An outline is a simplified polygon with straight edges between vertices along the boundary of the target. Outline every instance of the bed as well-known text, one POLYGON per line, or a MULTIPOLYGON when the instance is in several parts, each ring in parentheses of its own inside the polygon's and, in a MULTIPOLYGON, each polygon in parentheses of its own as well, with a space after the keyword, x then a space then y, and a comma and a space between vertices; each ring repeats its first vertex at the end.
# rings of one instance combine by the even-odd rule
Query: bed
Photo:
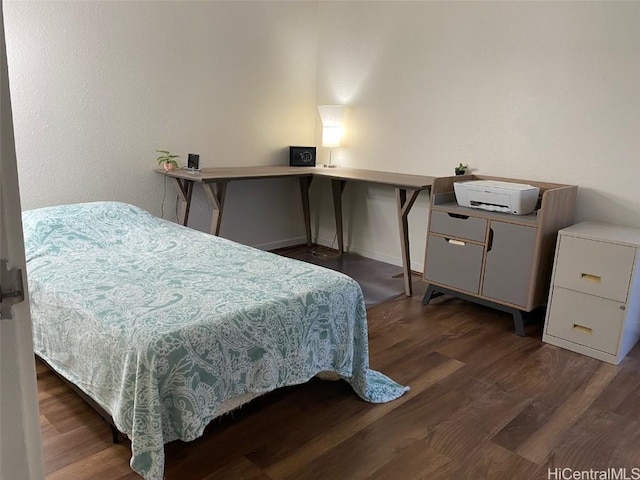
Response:
POLYGON ((268 253, 165 221, 131 205, 115 202, 98 202, 42 208, 23 212, 23 222, 35 352, 59 374, 76 386, 109 414, 116 428, 131 439, 131 468, 147 479, 163 479, 165 443, 179 439, 187 442, 200 437, 211 420, 255 397, 283 386, 304 383, 319 374, 331 373, 347 381, 359 397, 373 403, 389 402, 409 390, 369 367, 366 313, 361 289, 355 281, 337 272, 268 253))

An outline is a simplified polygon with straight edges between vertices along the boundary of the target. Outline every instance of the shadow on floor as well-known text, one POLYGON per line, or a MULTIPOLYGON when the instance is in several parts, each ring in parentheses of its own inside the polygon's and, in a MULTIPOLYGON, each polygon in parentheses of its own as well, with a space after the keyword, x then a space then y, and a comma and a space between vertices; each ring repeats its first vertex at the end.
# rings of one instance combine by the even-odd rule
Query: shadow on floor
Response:
POLYGON ((346 274, 358 282, 363 292, 366 306, 368 308, 395 297, 404 294, 404 283, 400 267, 363 257, 353 253, 345 253, 341 255, 332 250, 310 249, 305 248, 291 251, 286 250, 275 252, 281 255, 285 256, 328 268, 346 274))

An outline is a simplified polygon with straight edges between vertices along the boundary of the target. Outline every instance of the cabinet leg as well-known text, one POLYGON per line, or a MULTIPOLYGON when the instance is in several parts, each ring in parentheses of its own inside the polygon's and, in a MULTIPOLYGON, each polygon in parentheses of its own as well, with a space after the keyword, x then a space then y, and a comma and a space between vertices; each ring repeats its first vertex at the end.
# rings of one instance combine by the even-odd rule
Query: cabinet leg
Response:
POLYGON ((496 303, 461 292, 451 290, 445 287, 437 286, 430 284, 427 289, 423 298, 423 304, 428 304, 432 298, 445 294, 505 312, 511 314, 514 322, 515 332, 518 336, 525 336, 525 331, 524 327, 525 323, 524 316, 524 312, 515 308, 496 303))
POLYGON ((436 289, 433 285, 429 285, 425 294, 423 298, 422 304, 425 305, 429 304, 429 303, 432 299, 437 297, 443 295, 443 293, 436 290, 436 289))
POLYGON ((524 322, 523 315, 521 311, 516 309, 513 309, 512 313, 514 324, 515 329, 515 333, 519 336, 525 336, 524 322))

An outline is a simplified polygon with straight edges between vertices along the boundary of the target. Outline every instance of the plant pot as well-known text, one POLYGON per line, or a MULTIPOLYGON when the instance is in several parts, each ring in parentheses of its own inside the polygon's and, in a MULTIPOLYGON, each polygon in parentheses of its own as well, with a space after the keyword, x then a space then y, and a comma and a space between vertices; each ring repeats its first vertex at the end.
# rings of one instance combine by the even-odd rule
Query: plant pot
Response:
POLYGON ((165 171, 169 171, 175 169, 175 166, 173 164, 166 162, 162 164, 165 171))

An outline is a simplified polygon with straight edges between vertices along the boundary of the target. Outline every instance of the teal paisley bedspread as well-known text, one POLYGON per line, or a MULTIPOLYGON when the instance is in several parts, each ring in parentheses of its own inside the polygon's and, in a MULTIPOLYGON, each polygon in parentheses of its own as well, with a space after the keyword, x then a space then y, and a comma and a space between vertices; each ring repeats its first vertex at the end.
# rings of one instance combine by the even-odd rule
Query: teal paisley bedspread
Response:
POLYGON ((199 438, 222 402, 246 394, 268 392, 280 387, 306 382, 320 372, 334 372, 351 384, 355 392, 366 401, 380 403, 396 399, 408 389, 369 367, 366 313, 360 286, 347 276, 320 267, 285 258, 167 222, 133 206, 115 202, 100 202, 35 209, 23 214, 35 352, 99 403, 113 418, 118 429, 130 438, 132 451, 131 467, 147 479, 163 479, 165 443, 178 439, 188 441, 199 438))

